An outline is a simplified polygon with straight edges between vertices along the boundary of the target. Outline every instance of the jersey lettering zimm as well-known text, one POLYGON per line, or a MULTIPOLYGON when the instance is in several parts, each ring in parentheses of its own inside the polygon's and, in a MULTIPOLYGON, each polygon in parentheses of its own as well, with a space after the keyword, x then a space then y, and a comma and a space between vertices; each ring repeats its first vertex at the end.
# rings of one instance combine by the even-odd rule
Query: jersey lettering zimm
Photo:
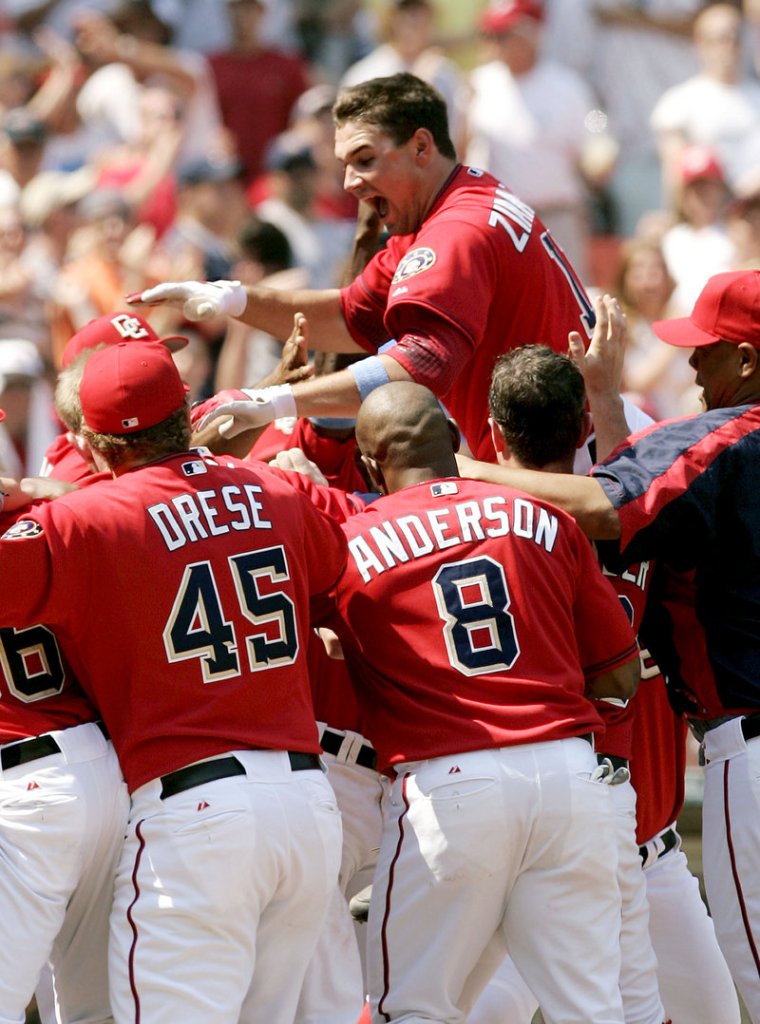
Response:
POLYGON ((492 496, 479 501, 471 500, 436 509, 430 509, 372 526, 364 533, 349 539, 349 552, 364 582, 369 582, 371 578, 410 560, 462 544, 509 534, 532 541, 551 554, 557 537, 558 519, 551 512, 522 498, 516 498, 510 503, 506 497, 492 496))

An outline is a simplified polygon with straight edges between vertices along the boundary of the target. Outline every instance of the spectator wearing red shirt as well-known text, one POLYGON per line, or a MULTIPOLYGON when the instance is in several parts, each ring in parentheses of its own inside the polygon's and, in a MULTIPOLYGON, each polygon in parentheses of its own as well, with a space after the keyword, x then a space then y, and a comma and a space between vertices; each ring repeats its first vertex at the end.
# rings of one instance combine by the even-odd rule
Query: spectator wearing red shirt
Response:
POLYGON ((227 4, 232 25, 232 49, 209 56, 209 60, 217 86, 218 97, 224 123, 235 137, 239 154, 246 167, 248 182, 261 172, 263 154, 269 140, 287 128, 291 109, 296 100, 308 87, 305 63, 298 57, 262 46, 260 42, 260 29, 265 6, 260 0, 229 0, 227 4))

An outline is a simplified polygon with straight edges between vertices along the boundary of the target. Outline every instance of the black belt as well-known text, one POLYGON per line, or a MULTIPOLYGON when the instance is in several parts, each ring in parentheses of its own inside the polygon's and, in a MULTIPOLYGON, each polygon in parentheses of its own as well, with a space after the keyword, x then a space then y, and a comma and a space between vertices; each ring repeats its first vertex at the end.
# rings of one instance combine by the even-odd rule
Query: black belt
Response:
POLYGON ((741 729, 745 742, 760 736, 760 714, 755 714, 743 718, 741 722, 741 729))
POLYGON ((597 760, 600 765, 606 760, 610 762, 614 770, 617 770, 621 768, 629 769, 629 764, 628 760, 616 755, 597 753, 597 760))
MULTIPOLYGON (((161 790, 160 799, 164 799, 211 781, 246 774, 244 765, 233 755, 195 764, 179 769, 161 777, 161 790)), ((321 770, 321 763, 316 753, 287 752, 292 771, 309 770, 321 770)))
MULTIPOLYGON (((325 728, 320 736, 320 744, 325 752, 335 756, 339 755, 341 748, 346 739, 345 734, 325 728)), ((372 770, 377 770, 377 753, 371 745, 365 743, 360 746, 352 762, 372 770)))
MULTIPOLYGON (((61 747, 53 736, 49 734, 43 734, 39 736, 11 743, 0 748, 0 765, 3 770, 8 770, 41 758, 61 753, 61 747)), ((98 720, 97 725, 105 738, 110 739, 104 724, 98 720)))
MULTIPOLYGON (((656 859, 660 858, 670 851, 678 844, 679 838, 675 830, 670 828, 658 837, 663 842, 663 848, 658 854, 656 859)), ((648 847, 645 845, 639 847, 639 853, 643 862, 646 863, 649 853, 648 847)))

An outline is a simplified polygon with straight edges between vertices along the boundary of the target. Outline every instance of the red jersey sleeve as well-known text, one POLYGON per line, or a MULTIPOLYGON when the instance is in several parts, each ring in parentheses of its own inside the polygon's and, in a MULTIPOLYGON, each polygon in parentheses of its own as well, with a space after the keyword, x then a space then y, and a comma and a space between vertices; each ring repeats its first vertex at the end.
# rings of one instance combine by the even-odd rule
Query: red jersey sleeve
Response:
POLYGON ((578 588, 574 612, 575 629, 580 659, 586 678, 590 679, 624 664, 637 655, 638 645, 629 620, 610 581, 602 575, 591 546, 583 535, 579 534, 576 541, 579 545, 578 556, 578 578, 584 582, 578 588))
POLYGON ((384 321, 389 289, 402 251, 403 239, 391 238, 385 248, 376 254, 357 278, 340 292, 341 307, 346 325, 354 341, 371 353, 376 352, 381 345, 391 338, 384 321))

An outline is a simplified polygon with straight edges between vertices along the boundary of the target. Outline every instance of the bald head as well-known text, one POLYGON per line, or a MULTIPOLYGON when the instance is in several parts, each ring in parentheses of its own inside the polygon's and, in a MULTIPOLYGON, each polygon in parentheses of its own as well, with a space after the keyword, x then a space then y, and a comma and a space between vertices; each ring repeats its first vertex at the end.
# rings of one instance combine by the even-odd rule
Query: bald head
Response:
POLYGON ((387 384, 371 392, 361 405, 356 422, 356 438, 363 455, 380 469, 388 490, 396 490, 415 482, 408 477, 413 476, 416 480, 458 475, 454 453, 458 445, 458 433, 433 394, 427 388, 412 382, 400 381, 387 384))

